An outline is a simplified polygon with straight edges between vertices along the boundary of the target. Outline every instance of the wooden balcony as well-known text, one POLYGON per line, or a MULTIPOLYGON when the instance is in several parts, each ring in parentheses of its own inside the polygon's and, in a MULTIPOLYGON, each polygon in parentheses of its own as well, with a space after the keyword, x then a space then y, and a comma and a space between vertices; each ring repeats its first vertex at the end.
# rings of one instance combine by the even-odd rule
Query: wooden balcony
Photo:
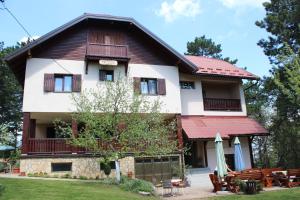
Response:
POLYGON ((204 98, 204 110, 207 111, 242 111, 241 107, 241 103, 240 99, 228 99, 210 98, 204 98))
MULTIPOLYGON (((91 150, 79 147, 73 146, 69 143, 70 139, 64 138, 43 138, 41 139, 31 138, 29 139, 28 140, 28 152, 24 152, 24 153, 33 154, 40 154, 44 155, 49 154, 61 154, 84 153, 92 153, 92 151, 91 150)), ((101 141, 97 140, 99 148, 107 148, 109 147, 105 144, 101 143, 101 141)), ((114 144, 115 149, 120 148, 117 144, 114 144)))
POLYGON ((86 57, 89 58, 98 58, 102 57, 107 58, 119 58, 128 59, 128 49, 127 45, 115 45, 105 44, 93 43, 89 43, 87 46, 86 57))

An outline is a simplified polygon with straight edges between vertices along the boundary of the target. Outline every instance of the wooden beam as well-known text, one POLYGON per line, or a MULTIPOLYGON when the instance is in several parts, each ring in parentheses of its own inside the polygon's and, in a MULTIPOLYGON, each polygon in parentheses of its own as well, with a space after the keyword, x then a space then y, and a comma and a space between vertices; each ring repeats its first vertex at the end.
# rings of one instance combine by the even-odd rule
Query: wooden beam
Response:
POLYGON ((30 119, 30 138, 35 138, 36 132, 36 119, 30 119))
POLYGON ((177 129, 177 135, 179 147, 180 152, 183 148, 183 139, 182 130, 181 115, 179 114, 176 115, 177 129))
POLYGON ((207 154, 207 142, 209 141, 204 141, 204 154, 205 162, 205 166, 208 167, 208 163, 207 154))
POLYGON ((74 137, 77 137, 78 135, 78 125, 76 121, 77 120, 72 119, 72 133, 74 137))
POLYGON ((251 168, 255 167, 254 166, 254 160, 253 156, 252 143, 253 137, 249 136, 248 138, 249 152, 250 154, 251 168))
POLYGON ((22 143, 22 154, 27 154, 28 152, 28 142, 30 131, 30 113, 28 112, 24 112, 23 115, 23 126, 22 143))

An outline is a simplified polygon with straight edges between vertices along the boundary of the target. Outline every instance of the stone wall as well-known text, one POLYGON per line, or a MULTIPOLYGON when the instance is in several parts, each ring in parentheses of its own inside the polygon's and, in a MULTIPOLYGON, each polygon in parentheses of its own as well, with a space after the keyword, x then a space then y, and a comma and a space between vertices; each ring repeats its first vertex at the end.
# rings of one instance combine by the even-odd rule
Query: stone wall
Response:
MULTIPOLYGON (((99 158, 89 157, 84 157, 76 158, 24 158, 20 160, 20 168, 21 172, 25 172, 26 174, 30 173, 34 173, 45 172, 51 176, 55 175, 60 176, 67 174, 69 174, 73 177, 74 176, 78 177, 81 176, 85 176, 88 178, 94 178, 98 177, 103 178, 107 176, 100 169, 99 158), (56 172, 52 172, 51 163, 72 163, 72 171, 56 172)), ((120 160, 120 165, 121 173, 126 176, 128 172, 132 172, 134 178, 134 157, 126 157, 120 160)), ((115 177, 115 170, 113 170, 109 177, 115 177)))

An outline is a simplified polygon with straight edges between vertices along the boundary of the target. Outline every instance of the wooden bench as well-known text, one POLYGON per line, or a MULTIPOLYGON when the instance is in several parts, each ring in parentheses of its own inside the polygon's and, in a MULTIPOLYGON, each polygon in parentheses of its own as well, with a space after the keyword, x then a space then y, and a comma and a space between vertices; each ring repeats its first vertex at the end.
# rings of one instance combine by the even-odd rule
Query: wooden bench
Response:
POLYGON ((262 183, 263 183, 265 187, 272 187, 273 185, 274 178, 273 177, 273 172, 276 171, 281 171, 284 169, 280 168, 265 168, 267 169, 263 169, 261 170, 263 175, 262 179, 262 183))
POLYGON ((300 184, 300 169, 288 169, 287 172, 287 177, 285 181, 285 186, 290 188, 291 187, 299 186, 300 184))
POLYGON ((258 170, 254 169, 256 170, 251 170, 243 171, 242 173, 238 174, 233 177, 229 179, 227 179, 228 189, 232 192, 237 193, 235 192, 239 192, 240 189, 239 188, 237 184, 236 186, 236 180, 239 180, 237 179, 244 181, 254 180, 262 183, 263 175, 261 171, 262 170, 258 170))
POLYGON ((220 181, 217 175, 213 174, 209 174, 210 179, 214 187, 213 192, 222 191, 222 187, 227 187, 227 186, 226 182, 224 182, 220 181))

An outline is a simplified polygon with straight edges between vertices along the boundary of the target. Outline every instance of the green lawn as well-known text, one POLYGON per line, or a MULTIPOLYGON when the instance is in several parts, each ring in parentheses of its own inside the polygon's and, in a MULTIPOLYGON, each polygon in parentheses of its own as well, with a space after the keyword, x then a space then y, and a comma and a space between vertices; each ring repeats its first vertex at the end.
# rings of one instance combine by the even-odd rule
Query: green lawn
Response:
POLYGON ((0 184, 3 184, 5 186, 5 190, 3 194, 0 198, 2 200, 68 200, 122 200, 128 199, 132 200, 139 199, 146 200, 155 199, 154 197, 150 198, 151 197, 146 198, 134 193, 128 192, 122 190, 116 186, 106 185, 99 183, 92 183, 80 181, 68 181, 46 180, 19 179, 0 178, 0 184))
POLYGON ((299 200, 300 198, 300 187, 297 188, 289 189, 273 191, 263 192, 259 194, 255 195, 232 195, 219 197, 213 198, 208 199, 210 200, 212 199, 217 200, 254 200, 258 199, 267 200, 299 200))

